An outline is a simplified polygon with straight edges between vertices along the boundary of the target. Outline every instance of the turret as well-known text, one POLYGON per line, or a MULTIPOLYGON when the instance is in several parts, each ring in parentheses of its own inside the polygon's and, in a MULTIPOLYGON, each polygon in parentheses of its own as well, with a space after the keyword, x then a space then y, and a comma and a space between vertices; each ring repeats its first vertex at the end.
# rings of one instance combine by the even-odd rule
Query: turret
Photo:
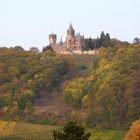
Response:
POLYGON ((56 45, 57 35, 53 33, 49 35, 49 45, 53 47, 56 45))

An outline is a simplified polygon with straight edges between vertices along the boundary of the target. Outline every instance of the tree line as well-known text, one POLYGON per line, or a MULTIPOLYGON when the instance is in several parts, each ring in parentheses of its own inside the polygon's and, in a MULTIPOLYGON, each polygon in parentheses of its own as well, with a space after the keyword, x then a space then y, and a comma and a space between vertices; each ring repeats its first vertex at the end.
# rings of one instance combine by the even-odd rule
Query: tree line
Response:
MULTIPOLYGON (((100 36, 95 39, 90 37, 91 38, 86 38, 85 41, 85 50, 89 50, 98 49, 102 47, 106 48, 110 47, 114 47, 122 45, 128 46, 132 43, 130 43, 126 41, 121 41, 117 39, 113 38, 111 38, 109 33, 104 33, 104 31, 102 31, 100 35, 100 36)), ((131 44, 140 44, 140 38, 136 37, 133 39, 133 43, 131 44)))

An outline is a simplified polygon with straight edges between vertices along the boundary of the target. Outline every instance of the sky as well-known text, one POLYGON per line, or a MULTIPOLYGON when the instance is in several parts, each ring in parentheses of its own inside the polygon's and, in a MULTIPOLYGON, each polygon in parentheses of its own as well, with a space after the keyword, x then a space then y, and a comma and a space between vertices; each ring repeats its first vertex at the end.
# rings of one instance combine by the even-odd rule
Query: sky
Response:
POLYGON ((96 37, 100 35, 101 31, 103 31, 110 34, 111 38, 116 38, 123 41, 127 41, 132 42, 135 37, 140 37, 140 0, 0 0, 0 47, 13 47, 17 45, 21 46, 27 50, 31 47, 37 47, 41 50, 43 46, 48 45, 48 35, 53 32, 53 33, 57 34, 57 42, 59 42, 61 36, 64 42, 66 37, 66 32, 68 28, 70 23, 72 23, 76 33, 80 33, 86 37, 98 38, 96 37))

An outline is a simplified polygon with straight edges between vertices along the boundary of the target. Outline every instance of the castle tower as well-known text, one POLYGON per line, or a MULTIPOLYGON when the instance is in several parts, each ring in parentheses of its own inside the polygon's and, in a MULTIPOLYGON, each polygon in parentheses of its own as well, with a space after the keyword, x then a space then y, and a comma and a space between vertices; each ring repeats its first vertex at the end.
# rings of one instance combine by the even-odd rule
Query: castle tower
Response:
POLYGON ((56 45, 57 35, 52 33, 52 34, 49 35, 49 45, 53 47, 56 45))
POLYGON ((67 49, 74 49, 75 39, 75 29, 74 31, 73 27, 71 23, 67 31, 66 43, 67 49))

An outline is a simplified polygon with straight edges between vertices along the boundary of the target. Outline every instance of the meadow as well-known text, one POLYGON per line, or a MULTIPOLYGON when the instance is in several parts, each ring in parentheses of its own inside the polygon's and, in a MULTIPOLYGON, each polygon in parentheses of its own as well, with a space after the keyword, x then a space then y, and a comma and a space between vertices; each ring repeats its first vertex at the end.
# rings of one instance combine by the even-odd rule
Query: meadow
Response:
MULTIPOLYGON (((52 134, 54 129, 60 130, 62 128, 57 126, 42 125, 36 124, 32 124, 21 122, 14 122, 0 121, 0 140, 53 140, 53 138, 52 134)), ((126 131, 114 130, 90 130, 92 134, 89 140, 122 140, 124 136, 126 133, 126 131)))
POLYGON ((103 129, 98 129, 100 130, 94 130, 90 131, 92 132, 92 134, 89 140, 123 140, 124 135, 125 137, 126 131, 118 130, 109 130, 105 129, 107 130, 103 129))

